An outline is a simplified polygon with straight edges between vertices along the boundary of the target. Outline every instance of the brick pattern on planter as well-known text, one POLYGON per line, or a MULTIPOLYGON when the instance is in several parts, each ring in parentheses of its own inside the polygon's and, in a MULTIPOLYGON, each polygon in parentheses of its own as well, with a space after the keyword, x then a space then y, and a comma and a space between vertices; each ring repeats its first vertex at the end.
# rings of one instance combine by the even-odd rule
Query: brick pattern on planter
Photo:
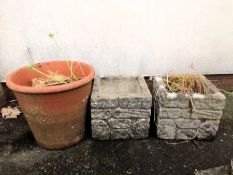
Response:
POLYGON ((150 93, 145 81, 143 77, 96 77, 94 83, 93 89, 91 97, 91 116, 92 136, 94 139, 103 140, 130 139, 140 139, 147 138, 149 134, 149 127, 151 111, 152 101, 152 96, 150 93))
POLYGON ((201 94, 192 94, 190 97, 188 94, 176 93, 169 93, 166 88, 161 76, 156 76, 153 82, 153 90, 154 116, 155 121, 157 124, 157 137, 164 139, 168 139, 185 140, 196 138, 201 139, 210 139, 214 137, 218 131, 220 120, 222 116, 226 98, 209 80, 202 75, 205 85, 209 87, 213 93, 205 95, 201 94), (191 98, 195 109, 196 110, 191 110, 191 98))

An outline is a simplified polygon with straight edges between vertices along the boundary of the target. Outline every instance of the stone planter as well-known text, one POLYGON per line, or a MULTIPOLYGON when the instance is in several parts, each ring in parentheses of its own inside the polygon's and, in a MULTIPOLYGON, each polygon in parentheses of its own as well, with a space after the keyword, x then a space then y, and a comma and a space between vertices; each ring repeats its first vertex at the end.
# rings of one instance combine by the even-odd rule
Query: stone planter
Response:
POLYGON ((94 139, 103 140, 128 139, 140 139, 147 138, 149 134, 149 126, 151 111, 152 101, 152 97, 150 93, 144 78, 140 77, 96 77, 94 83, 93 91, 91 98, 91 116, 92 136, 94 139))
POLYGON ((157 137, 163 139, 169 139, 186 140, 195 138, 202 139, 210 139, 214 137, 219 127, 220 120, 222 116, 222 110, 224 109, 226 97, 206 78, 202 76, 203 81, 207 87, 209 87, 213 93, 208 95, 198 94, 192 94, 191 97, 187 94, 177 93, 169 93, 166 89, 164 82, 160 76, 156 76, 153 83, 153 94, 155 114, 155 121, 157 124, 157 137), (195 110, 191 110, 191 98, 194 105, 195 110))

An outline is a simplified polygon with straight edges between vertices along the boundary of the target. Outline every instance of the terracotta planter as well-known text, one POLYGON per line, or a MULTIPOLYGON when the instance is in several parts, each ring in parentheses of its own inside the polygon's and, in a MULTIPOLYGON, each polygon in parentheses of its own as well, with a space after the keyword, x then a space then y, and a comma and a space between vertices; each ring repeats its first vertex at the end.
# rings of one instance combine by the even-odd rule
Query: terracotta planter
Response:
MULTIPOLYGON (((23 67, 10 74, 6 79, 7 86, 14 91, 22 110, 38 144, 47 149, 59 149, 67 147, 80 141, 84 137, 85 129, 85 120, 87 104, 91 91, 92 80, 93 80, 95 73, 93 67, 85 63, 80 63, 86 77, 78 81, 63 85, 44 87, 30 87, 31 80, 36 77, 41 77, 41 75, 36 72, 29 69, 27 67, 23 67)), ((68 67, 65 61, 48 61, 50 62, 37 63, 36 68, 44 72, 50 71, 69 76, 70 74, 68 67)), ((79 78, 82 74, 78 62, 73 62, 74 72, 79 78)))

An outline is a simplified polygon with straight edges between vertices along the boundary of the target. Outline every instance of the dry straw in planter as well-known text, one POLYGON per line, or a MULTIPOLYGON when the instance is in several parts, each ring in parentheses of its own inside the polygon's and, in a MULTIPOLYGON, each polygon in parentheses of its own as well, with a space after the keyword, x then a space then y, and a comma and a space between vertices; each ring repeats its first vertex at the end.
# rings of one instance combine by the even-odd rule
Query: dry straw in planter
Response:
POLYGON ((201 74, 174 74, 168 75, 168 73, 165 79, 164 77, 164 83, 165 81, 166 89, 169 91, 167 92, 178 93, 184 93, 189 95, 191 103, 192 110, 195 110, 195 107, 193 103, 191 95, 195 93, 202 94, 211 94, 211 90, 204 84, 202 79, 201 74))
POLYGON ((61 54, 65 59, 65 61, 70 72, 70 76, 66 76, 61 74, 59 74, 56 72, 52 72, 50 71, 45 73, 37 68, 33 60, 33 58, 29 47, 28 49, 28 53, 30 57, 30 61, 33 63, 29 65, 28 68, 42 75, 43 77, 38 78, 34 78, 32 81, 32 87, 40 87, 53 86, 71 83, 72 82, 77 81, 85 77, 84 71, 83 71, 82 67, 78 61, 78 64, 77 64, 80 69, 82 73, 83 77, 77 77, 74 72, 77 67, 78 66, 74 67, 73 65, 73 61, 70 61, 62 49, 59 45, 53 33, 49 33, 49 37, 53 40, 56 46, 59 50, 61 54))
POLYGON ((210 94, 211 92, 209 88, 204 85, 206 84, 204 84, 200 74, 176 74, 168 75, 168 73, 166 79, 164 79, 164 81, 166 85, 166 87, 169 92, 180 93, 185 93, 190 94, 190 95, 194 93, 205 94, 210 94))

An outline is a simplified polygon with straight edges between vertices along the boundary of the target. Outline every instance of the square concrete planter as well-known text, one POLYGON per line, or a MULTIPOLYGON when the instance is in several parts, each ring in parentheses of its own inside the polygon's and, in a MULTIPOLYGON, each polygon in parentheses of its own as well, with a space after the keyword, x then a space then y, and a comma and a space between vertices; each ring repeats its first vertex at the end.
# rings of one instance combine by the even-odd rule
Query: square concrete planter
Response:
POLYGON ((91 116, 92 136, 94 139, 103 140, 130 139, 140 139, 147 138, 149 134, 149 125, 151 112, 152 100, 152 96, 143 77, 96 77, 94 83, 93 89, 91 97, 91 116))
POLYGON ((226 98, 208 79, 203 76, 202 77, 205 86, 209 87, 213 93, 205 95, 201 94, 192 94, 190 97, 189 94, 175 93, 169 93, 166 89, 165 84, 160 76, 156 76, 153 82, 153 93, 155 121, 157 124, 157 137, 163 139, 169 139, 186 140, 195 138, 202 139, 210 139, 214 137, 219 127, 220 120, 222 116, 226 98), (195 109, 196 110, 191 110, 191 98, 195 109))

